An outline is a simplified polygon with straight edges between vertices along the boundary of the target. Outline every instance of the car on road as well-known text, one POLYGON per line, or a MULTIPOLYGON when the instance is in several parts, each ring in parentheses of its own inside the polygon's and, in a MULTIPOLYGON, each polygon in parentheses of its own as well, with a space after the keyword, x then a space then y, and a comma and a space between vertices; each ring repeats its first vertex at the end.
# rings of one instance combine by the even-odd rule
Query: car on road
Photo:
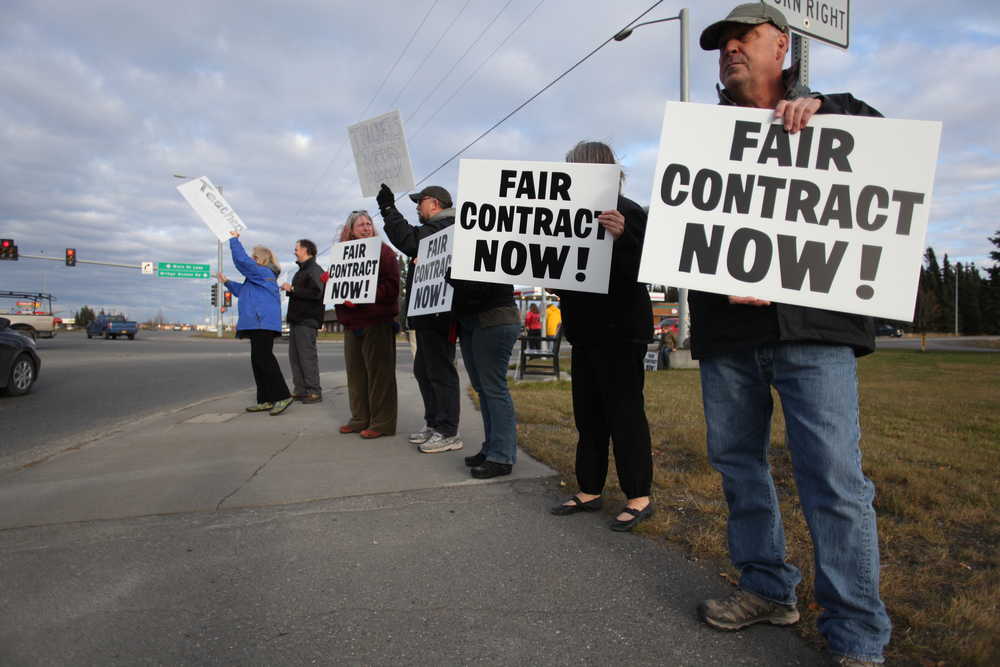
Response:
POLYGON ((137 334, 138 328, 138 324, 133 321, 129 321, 122 315, 100 315, 88 325, 86 331, 88 339, 95 337, 111 338, 116 339, 120 336, 127 336, 129 340, 133 340, 137 334))
POLYGON ((883 336, 902 337, 903 333, 902 329, 888 323, 881 323, 876 328, 876 336, 883 336))
POLYGON ((36 345, 32 338, 11 328, 9 319, 0 316, 0 391, 4 391, 9 395, 22 395, 28 393, 37 379, 40 370, 41 360, 37 352, 36 345))
POLYGON ((45 293, 0 291, 0 315, 10 321, 9 328, 17 330, 33 339, 42 338, 53 338, 56 334, 56 329, 61 320, 52 314, 52 295, 45 293))

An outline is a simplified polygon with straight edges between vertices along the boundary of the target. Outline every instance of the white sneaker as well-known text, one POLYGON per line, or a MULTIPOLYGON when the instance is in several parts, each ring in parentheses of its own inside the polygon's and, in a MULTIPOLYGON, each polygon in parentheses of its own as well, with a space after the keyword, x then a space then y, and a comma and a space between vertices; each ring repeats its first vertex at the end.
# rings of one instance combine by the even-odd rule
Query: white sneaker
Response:
POLYGON ((462 449, 464 445, 459 435, 446 437, 439 433, 435 432, 427 441, 419 446, 419 450, 424 453, 437 453, 462 449))
POLYGON ((409 434, 408 439, 411 444, 422 444, 428 441, 435 432, 430 427, 426 427, 420 431, 409 434))

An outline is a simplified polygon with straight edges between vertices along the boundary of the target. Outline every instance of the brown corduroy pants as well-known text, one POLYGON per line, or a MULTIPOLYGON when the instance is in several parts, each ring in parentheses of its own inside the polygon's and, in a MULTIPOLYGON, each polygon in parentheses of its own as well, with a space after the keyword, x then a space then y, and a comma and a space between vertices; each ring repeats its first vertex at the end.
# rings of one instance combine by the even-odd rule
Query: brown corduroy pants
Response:
POLYGON ((345 330, 344 341, 345 360, 351 415, 348 425, 357 430, 365 428, 390 435, 395 433, 397 422, 397 389, 395 373, 395 335, 392 322, 385 322, 365 328, 360 335, 350 330, 345 330))

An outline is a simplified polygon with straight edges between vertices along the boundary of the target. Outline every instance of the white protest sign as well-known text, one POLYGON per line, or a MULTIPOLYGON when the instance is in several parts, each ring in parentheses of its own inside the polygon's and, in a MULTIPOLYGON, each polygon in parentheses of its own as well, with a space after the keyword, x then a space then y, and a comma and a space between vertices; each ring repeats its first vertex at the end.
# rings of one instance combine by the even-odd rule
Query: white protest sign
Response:
POLYGON ((912 320, 920 266, 923 256, 941 128, 941 123, 832 115, 814 115, 808 127, 793 136, 772 121, 771 110, 667 102, 640 271, 640 281, 905 321, 912 320))
POLYGON ((418 248, 411 287, 407 317, 431 314, 450 311, 452 302, 453 291, 444 278, 451 264, 454 225, 444 229, 420 240, 418 248))
POLYGON ((381 239, 377 237, 359 239, 335 244, 332 249, 328 273, 329 277, 324 294, 324 301, 327 306, 341 304, 348 300, 356 304, 375 303, 378 284, 378 274, 381 251, 381 239))
POLYGON ((460 161, 452 272, 453 277, 469 280, 535 286, 607 294, 613 239, 596 219, 600 211, 616 209, 621 170, 618 165, 544 162, 519 162, 465 159, 460 161))
POLYGON ((412 168, 399 110, 397 110, 349 126, 348 131, 363 196, 367 197, 374 196, 379 190, 383 182, 396 192, 411 190, 414 186, 412 168))
POLYGON ((187 182, 177 187, 177 189, 202 220, 215 235, 220 242, 225 242, 229 240, 231 231, 242 233, 247 227, 226 200, 216 186, 206 177, 200 177, 187 182))

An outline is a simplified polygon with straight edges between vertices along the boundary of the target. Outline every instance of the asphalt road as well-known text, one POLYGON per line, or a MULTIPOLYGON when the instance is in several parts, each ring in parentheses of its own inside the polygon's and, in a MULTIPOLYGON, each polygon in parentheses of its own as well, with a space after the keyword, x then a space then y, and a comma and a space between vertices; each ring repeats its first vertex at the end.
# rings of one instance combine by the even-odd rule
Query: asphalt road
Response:
MULTIPOLYGON (((63 332, 52 339, 39 339, 38 348, 42 361, 41 374, 31 393, 22 397, 0 396, 0 466, 16 458, 19 464, 112 429, 118 425, 222 394, 253 386, 248 343, 239 340, 198 338, 182 332, 143 332, 134 341, 89 339, 81 332, 63 332)), ((338 341, 320 341, 320 371, 343 370, 342 344, 338 341)), ((290 379, 287 357, 287 339, 279 339, 275 351, 286 377, 290 379)), ((398 361, 401 372, 410 372, 410 358, 401 347, 398 361)))

